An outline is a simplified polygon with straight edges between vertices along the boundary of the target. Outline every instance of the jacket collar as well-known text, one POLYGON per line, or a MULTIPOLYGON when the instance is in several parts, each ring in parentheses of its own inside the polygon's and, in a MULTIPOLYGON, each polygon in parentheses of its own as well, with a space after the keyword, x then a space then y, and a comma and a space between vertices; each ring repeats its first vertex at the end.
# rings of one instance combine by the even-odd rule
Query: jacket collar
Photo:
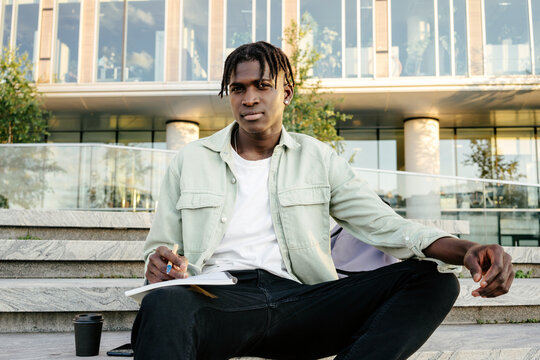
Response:
MULTIPOLYGON (((220 152, 224 151, 230 147, 230 141, 233 131, 238 125, 236 121, 233 121, 231 124, 211 136, 203 139, 202 141, 202 145, 216 152, 220 152)), ((295 149, 301 145, 295 140, 292 137, 285 129, 283 125, 282 126, 281 134, 279 142, 277 146, 285 146, 291 149, 295 149)))

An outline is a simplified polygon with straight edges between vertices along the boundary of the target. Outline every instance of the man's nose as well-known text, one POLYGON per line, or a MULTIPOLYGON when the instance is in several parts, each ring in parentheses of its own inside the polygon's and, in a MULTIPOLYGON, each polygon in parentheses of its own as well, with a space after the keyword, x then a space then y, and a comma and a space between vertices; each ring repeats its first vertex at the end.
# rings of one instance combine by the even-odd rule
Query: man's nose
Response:
POLYGON ((245 106, 251 106, 255 105, 259 103, 259 97, 256 91, 253 89, 248 88, 245 92, 243 97, 242 104, 245 106))

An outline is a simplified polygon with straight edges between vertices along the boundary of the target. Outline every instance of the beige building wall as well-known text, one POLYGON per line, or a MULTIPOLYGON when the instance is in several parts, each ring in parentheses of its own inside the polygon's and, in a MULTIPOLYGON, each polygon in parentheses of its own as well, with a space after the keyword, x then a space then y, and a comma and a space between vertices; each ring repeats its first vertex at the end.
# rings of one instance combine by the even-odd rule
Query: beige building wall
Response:
MULTIPOLYGON (((285 0, 283 6, 283 14, 284 12, 283 21, 283 29, 289 27, 292 21, 296 21, 298 23, 299 19, 298 8, 300 0, 285 0)), ((290 46, 285 43, 284 41, 282 46, 284 51, 287 55, 291 55, 292 50, 290 46)))
POLYGON ((166 7, 167 11, 166 16, 166 36, 167 40, 166 49, 166 76, 165 81, 179 81, 180 79, 179 65, 180 47, 180 25, 181 21, 180 16, 181 0, 168 0, 166 7))
POLYGON ((389 49, 388 36, 388 0, 375 0, 375 31, 376 61, 376 72, 375 77, 389 77, 389 72, 388 53, 389 49))
POLYGON ((97 45, 96 28, 96 13, 98 10, 98 1, 94 0, 82 0, 82 12, 81 35, 80 74, 79 81, 82 83, 94 82, 94 73, 95 59, 94 50, 97 45))
POLYGON ((224 20, 225 16, 224 11, 224 5, 222 0, 211 0, 210 7, 211 16, 210 31, 209 77, 209 80, 220 81, 222 76, 224 57, 224 20))
POLYGON ((53 22, 54 0, 41 0, 41 22, 40 35, 39 54, 39 58, 37 66, 38 82, 43 83, 51 82, 51 59, 53 32, 54 26, 53 22))
POLYGON ((479 76, 484 75, 483 43, 482 5, 481 0, 468 0, 468 10, 469 16, 468 25, 469 37, 470 75, 473 76, 479 76))

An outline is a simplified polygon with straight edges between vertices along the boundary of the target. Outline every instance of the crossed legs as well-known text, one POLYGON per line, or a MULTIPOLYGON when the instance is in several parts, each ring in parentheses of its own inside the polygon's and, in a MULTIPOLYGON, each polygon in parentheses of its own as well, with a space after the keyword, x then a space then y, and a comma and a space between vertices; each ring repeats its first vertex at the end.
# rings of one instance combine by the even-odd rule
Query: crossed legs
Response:
POLYGON ((232 272, 240 281, 234 286, 206 286, 206 290, 218 296, 213 299, 183 287, 173 287, 154 291, 145 297, 133 328, 132 337, 137 359, 227 359, 237 356, 255 356, 278 359, 314 359, 337 354, 336 359, 405 359, 414 353, 430 336, 450 310, 459 292, 459 286, 454 274, 439 274, 434 263, 426 261, 408 260, 399 263, 339 280, 313 285, 304 285, 277 277, 262 270, 232 272))

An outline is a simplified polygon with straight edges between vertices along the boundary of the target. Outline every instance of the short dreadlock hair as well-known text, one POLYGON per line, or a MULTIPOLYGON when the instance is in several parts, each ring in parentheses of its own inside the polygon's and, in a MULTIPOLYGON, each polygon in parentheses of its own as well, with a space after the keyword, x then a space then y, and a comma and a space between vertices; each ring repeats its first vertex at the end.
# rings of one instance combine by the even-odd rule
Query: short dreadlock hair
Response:
POLYGON ((258 61, 260 68, 260 78, 262 81, 266 67, 268 63, 271 78, 275 79, 275 85, 277 88, 277 76, 282 69, 285 74, 284 79, 286 83, 294 87, 294 79, 292 67, 286 54, 280 49, 269 43, 262 41, 257 42, 245 44, 235 49, 227 58, 225 62, 221 86, 221 90, 217 96, 228 95, 228 86, 230 79, 238 64, 243 62, 258 61))

